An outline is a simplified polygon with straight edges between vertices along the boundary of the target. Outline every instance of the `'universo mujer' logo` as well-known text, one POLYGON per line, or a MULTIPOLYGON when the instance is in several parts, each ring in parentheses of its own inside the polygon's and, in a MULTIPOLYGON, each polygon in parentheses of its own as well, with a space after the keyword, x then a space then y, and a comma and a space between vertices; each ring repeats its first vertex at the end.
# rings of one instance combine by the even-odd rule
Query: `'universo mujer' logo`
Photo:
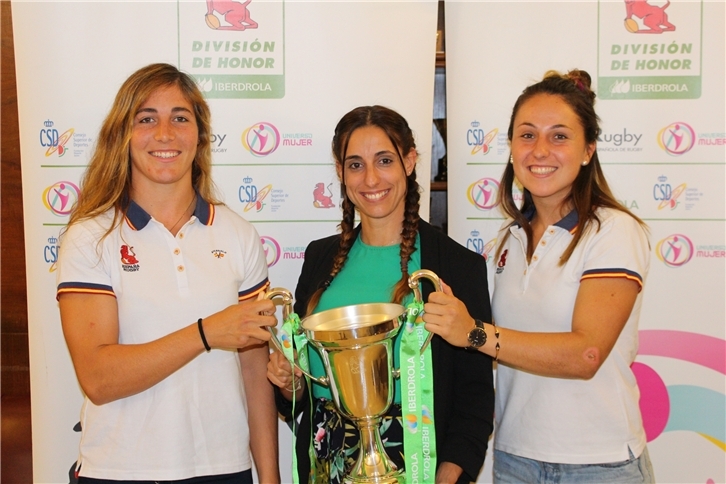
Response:
POLYGON ((695 145, 696 137, 695 132, 692 127, 685 123, 681 122, 675 122, 661 129, 658 134, 657 138, 659 146, 670 155, 679 156, 689 151, 695 145))
POLYGON ((259 157, 263 157, 272 153, 278 148, 280 141, 280 134, 276 127, 270 123, 266 122, 259 122, 244 130, 241 137, 242 146, 253 155, 259 157))
POLYGON ((61 181, 50 186, 45 189, 42 196, 45 207, 54 214, 58 216, 66 216, 70 214, 72 208, 79 198, 80 190, 74 183, 66 181, 61 181))
POLYGON ((684 235, 680 234, 673 234, 663 239, 657 243, 655 250, 657 257, 669 267, 679 267, 684 265, 692 259, 694 252, 694 246, 690 239, 684 235))
POLYGON ((467 190, 467 196, 470 203, 480 210, 489 210, 497 206, 497 195, 499 187, 499 182, 492 178, 482 178, 471 184, 467 190))
MULTIPOLYGON (((405 422, 407 430, 412 434, 416 434, 418 431, 419 422, 417 416, 412 413, 408 413, 405 417, 405 422)), ((428 425, 433 424, 432 416, 430 410, 424 405, 422 405, 421 412, 421 423, 428 425)))
POLYGON ((281 253, 281 249, 279 244, 274 238, 267 236, 261 236, 260 238, 264 251, 268 268, 273 266, 279 261, 281 253))

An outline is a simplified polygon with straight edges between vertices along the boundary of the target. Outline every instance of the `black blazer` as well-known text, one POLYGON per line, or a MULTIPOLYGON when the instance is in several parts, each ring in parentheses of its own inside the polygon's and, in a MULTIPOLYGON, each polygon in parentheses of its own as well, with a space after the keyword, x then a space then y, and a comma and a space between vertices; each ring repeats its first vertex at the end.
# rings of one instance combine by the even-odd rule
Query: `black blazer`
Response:
MULTIPOLYGON (((434 378, 434 413, 438 462, 453 462, 464 469, 460 483, 475 481, 483 464, 489 438, 493 429, 494 397, 492 367, 492 359, 484 354, 452 346, 437 335, 431 341, 434 378)), ((422 268, 431 270, 450 286, 456 296, 465 303, 472 317, 488 322, 492 320, 484 258, 467 249, 422 220, 419 225, 422 268)), ((302 319, 309 299, 329 275, 339 243, 339 234, 309 243, 305 253, 305 259, 295 294, 295 311, 302 319)), ((311 432, 309 398, 306 393, 295 407, 296 413, 303 412, 299 426, 296 450, 300 482, 306 482, 310 467, 308 450, 311 432)), ((275 387, 278 412, 289 422, 292 418, 292 406, 275 387)), ((422 291, 426 302, 434 287, 427 281, 423 281, 422 291)), ((356 237, 360 229, 360 225, 356 230, 356 237)))

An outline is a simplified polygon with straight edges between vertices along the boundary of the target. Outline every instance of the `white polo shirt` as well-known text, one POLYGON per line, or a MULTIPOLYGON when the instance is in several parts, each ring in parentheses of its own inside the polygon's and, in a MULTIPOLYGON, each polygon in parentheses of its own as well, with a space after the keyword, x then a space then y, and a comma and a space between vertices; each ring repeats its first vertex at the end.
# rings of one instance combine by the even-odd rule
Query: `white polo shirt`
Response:
MULTIPOLYGON (((638 404, 639 390, 630 366, 636 357, 638 343, 637 334, 642 297, 642 290, 637 298, 632 312, 613 349, 593 378, 585 380, 543 377, 500 364, 497 370, 495 415, 496 419, 495 448, 516 455, 545 462, 569 464, 587 464, 623 461, 629 459, 628 448, 638 457, 647 443, 638 404)), ((526 259, 527 239, 524 231, 518 224, 509 228, 511 234, 494 266, 493 318, 500 327, 529 332, 570 332, 576 297, 581 281, 588 278, 624 277, 642 284, 648 271, 650 255, 646 233, 636 220, 625 213, 610 209, 598 209, 597 214, 601 221, 600 230, 595 224, 583 236, 566 264, 559 267, 559 261, 577 229, 578 216, 574 211, 556 224, 547 228, 535 250, 530 265, 526 259)))
MULTIPOLYGON (((113 211, 70 227, 62 238, 57 272, 58 296, 71 292, 105 294, 116 298, 119 308, 119 344, 140 344, 160 338, 245 299, 254 298, 268 286, 266 261, 259 236, 251 224, 224 206, 209 204, 198 197, 194 215, 175 236, 132 201, 125 220, 98 244, 113 219, 113 211)), ((80 475, 115 480, 174 480, 198 476, 239 472, 251 468, 245 393, 237 350, 215 350, 202 354, 156 385, 138 394, 98 406, 86 398, 81 414, 80 475)))

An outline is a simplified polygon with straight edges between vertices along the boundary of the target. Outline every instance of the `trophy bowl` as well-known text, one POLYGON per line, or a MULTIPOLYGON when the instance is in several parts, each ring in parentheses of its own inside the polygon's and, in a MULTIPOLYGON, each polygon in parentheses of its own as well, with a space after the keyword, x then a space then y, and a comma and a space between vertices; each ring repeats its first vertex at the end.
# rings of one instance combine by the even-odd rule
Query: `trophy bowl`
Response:
POLYGON ((397 483, 402 474, 386 454, 378 430, 380 420, 393 402, 393 342, 403 321, 405 310, 401 305, 390 303, 372 303, 347 306, 323 311, 304 318, 301 324, 308 340, 319 349, 326 369, 328 385, 337 408, 343 415, 354 422, 360 432, 360 449, 358 460, 345 480, 346 483, 397 483))
POLYGON ((315 314, 302 320, 302 326, 309 341, 320 350, 327 373, 333 398, 341 413, 351 420, 380 417, 385 414, 392 401, 393 396, 392 351, 393 341, 400 327, 400 319, 405 309, 400 305, 389 303, 355 305, 332 309, 315 314))

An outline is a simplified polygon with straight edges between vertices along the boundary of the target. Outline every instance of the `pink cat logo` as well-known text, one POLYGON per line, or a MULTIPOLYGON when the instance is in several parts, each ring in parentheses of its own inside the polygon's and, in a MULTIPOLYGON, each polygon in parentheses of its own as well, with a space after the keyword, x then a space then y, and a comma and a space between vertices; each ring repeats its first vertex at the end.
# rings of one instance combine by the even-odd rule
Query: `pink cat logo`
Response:
POLYGON ((625 0, 626 10, 625 28, 632 33, 646 33, 659 34, 665 31, 675 31, 677 27, 668 21, 668 16, 666 10, 670 4, 669 0, 663 7, 649 4, 647 0, 625 0), (640 18, 645 28, 641 29, 637 22, 632 17, 640 18))
POLYGON ((319 208, 333 208, 335 205, 332 200, 332 194, 330 191, 330 185, 328 185, 327 190, 328 194, 326 194, 326 190, 323 183, 317 183, 313 192, 314 201, 313 202, 314 207, 319 208))
POLYGON ((247 0, 243 2, 231 1, 207 0, 207 12, 205 20, 209 28, 216 30, 226 30, 243 31, 247 29, 254 29, 258 27, 258 23, 251 19, 248 7, 251 0, 247 0), (222 25, 215 13, 219 13, 229 25, 222 25))

